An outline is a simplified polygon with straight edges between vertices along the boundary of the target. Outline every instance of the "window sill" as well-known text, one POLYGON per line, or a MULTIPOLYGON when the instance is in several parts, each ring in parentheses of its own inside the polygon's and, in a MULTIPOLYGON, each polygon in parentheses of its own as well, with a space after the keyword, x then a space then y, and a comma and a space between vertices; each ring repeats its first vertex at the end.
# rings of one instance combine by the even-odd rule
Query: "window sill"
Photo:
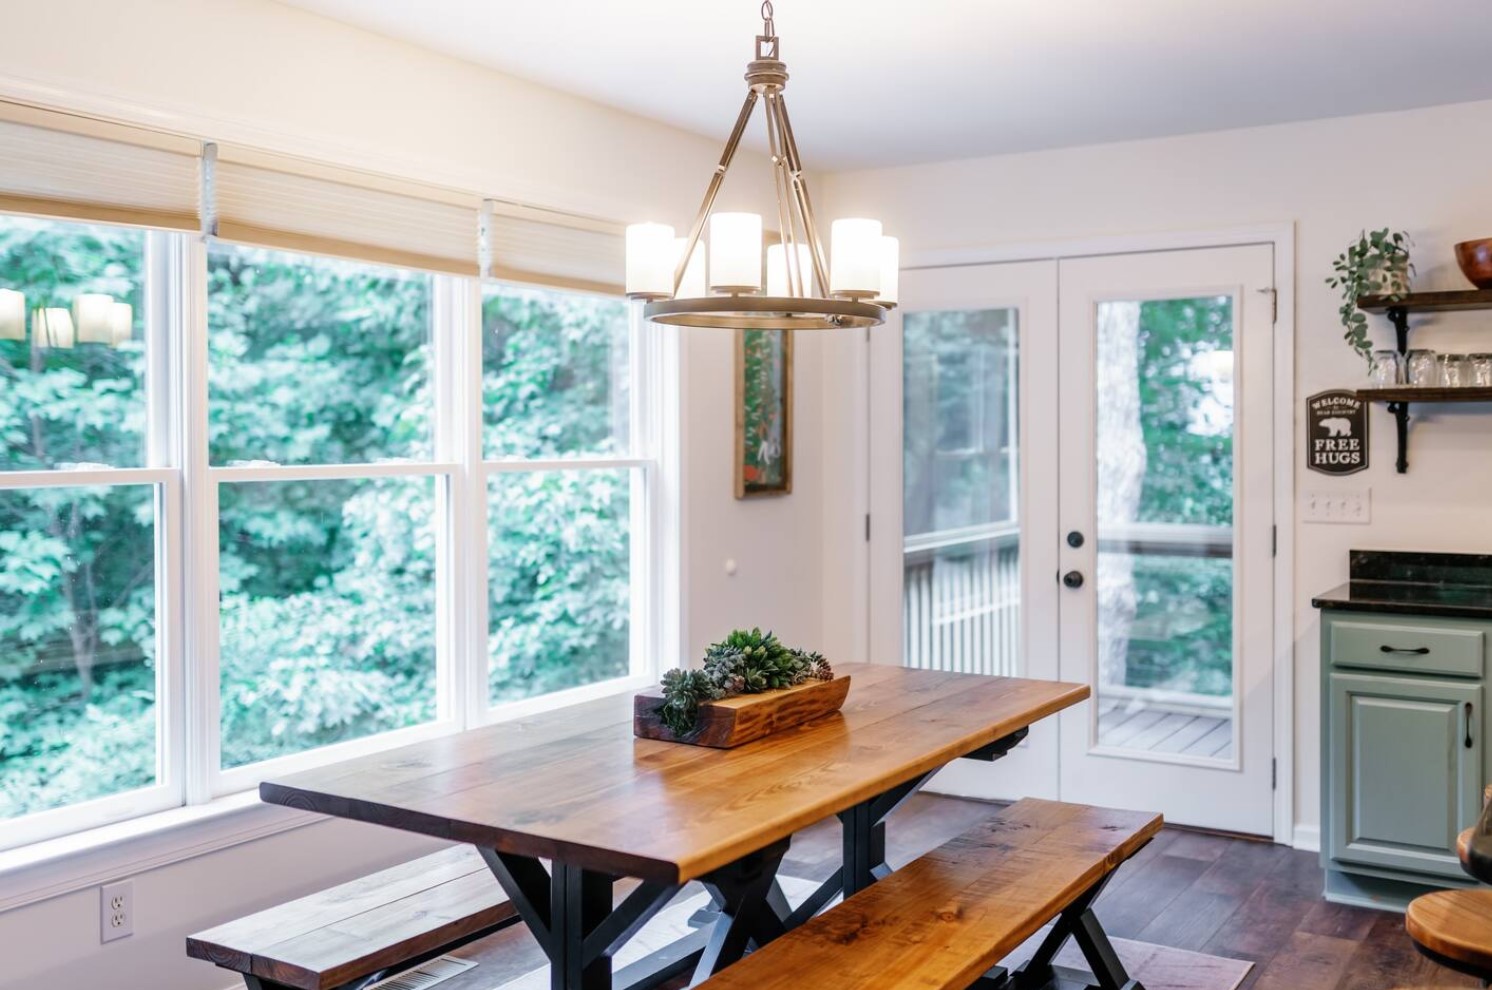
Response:
POLYGON ((207 854, 245 842, 313 824, 324 819, 321 815, 259 802, 257 788, 196 806, 176 808, 107 826, 36 843, 0 853, 0 914, 5 912, 116 879, 207 854))
MULTIPOLYGON (((259 801, 257 785, 197 806, 178 807, 0 852, 0 914, 49 899, 327 820, 326 816, 259 801)), ((517 702, 510 702, 488 712, 485 724, 533 717, 551 711, 607 704, 607 700, 629 694, 657 680, 650 675, 632 675, 517 702)))

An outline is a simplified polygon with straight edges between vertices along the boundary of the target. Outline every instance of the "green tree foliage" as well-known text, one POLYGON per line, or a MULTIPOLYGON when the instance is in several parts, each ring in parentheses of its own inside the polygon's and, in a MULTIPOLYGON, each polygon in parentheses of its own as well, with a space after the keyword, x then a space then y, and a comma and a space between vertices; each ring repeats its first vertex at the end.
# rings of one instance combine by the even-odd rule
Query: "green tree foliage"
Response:
MULTIPOLYGON (((1210 371, 1221 365, 1231 366, 1233 348, 1233 307, 1228 297, 1146 301, 1140 307, 1138 380, 1142 413, 1141 426, 1147 458, 1137 522, 1231 526, 1233 519, 1233 398, 1231 384, 1221 387, 1210 371)), ((1231 560, 1145 554, 1136 558, 1133 575, 1138 609, 1129 640, 1125 681, 1130 686, 1167 688, 1205 694, 1228 695, 1232 688, 1233 573, 1231 560)))
MULTIPOLYGON (((429 479, 223 483, 218 490, 222 756, 227 768, 426 721, 434 716, 438 519, 445 483, 429 479)), ((150 784, 156 774, 155 495, 148 486, 13 490, 0 496, 0 820, 150 784)), ((432 285, 426 276, 257 250, 215 247, 209 258, 210 455, 213 462, 350 463, 431 456, 435 410, 429 337, 432 285)), ((529 472, 494 475, 490 512, 493 697, 498 701, 586 683, 627 670, 630 471, 529 472)), ((505 456, 559 456, 622 450, 626 436, 625 312, 620 303, 561 293, 490 291, 485 302, 483 390, 487 449, 505 456)), ((57 468, 78 461, 130 467, 142 464, 145 410, 143 344, 36 350, 29 341, 0 340, 0 468, 57 468)), ((79 291, 107 292, 140 308, 145 236, 112 228, 0 220, 0 285, 26 292, 28 305, 67 306, 79 291)))

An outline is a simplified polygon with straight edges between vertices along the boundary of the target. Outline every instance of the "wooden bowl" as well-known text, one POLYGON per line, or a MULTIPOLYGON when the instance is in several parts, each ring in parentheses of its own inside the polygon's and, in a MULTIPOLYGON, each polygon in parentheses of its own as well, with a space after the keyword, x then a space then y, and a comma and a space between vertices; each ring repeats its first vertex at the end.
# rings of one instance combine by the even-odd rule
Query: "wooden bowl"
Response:
POLYGON ((1479 289, 1492 289, 1492 237, 1455 244, 1455 253, 1458 264, 1465 276, 1479 289))

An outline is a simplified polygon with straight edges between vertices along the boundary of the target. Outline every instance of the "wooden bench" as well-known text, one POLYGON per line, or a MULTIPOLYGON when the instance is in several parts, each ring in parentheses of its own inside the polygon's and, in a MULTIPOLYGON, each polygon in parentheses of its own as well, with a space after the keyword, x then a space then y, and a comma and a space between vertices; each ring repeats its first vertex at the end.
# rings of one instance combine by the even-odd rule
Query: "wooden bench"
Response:
POLYGON ((241 974, 250 990, 326 990, 365 985, 408 966, 416 965, 516 922, 517 913, 475 848, 461 845, 213 928, 187 938, 187 954, 241 974))
POLYGON ((1022 988, 1042 986, 1052 980, 1052 960, 1070 937, 1076 940, 1103 990, 1143 990, 1126 973, 1090 907, 1112 872, 1157 834, 1163 822, 1159 815, 1028 799, 1020 802, 763 947, 702 985, 710 990, 780 990, 821 986, 963 990, 969 986, 1022 988), (1054 918, 1057 922, 1032 958, 1013 974, 991 968, 1054 918))

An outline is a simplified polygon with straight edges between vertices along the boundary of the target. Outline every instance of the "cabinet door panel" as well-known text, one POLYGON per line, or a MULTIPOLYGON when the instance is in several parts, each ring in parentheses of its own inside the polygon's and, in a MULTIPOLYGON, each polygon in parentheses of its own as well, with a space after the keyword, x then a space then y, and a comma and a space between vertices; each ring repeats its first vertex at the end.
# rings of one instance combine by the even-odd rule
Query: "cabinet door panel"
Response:
POLYGON ((1332 788, 1330 855, 1334 860, 1460 877, 1461 868, 1454 851, 1456 834, 1476 820, 1481 784, 1481 689, 1479 685, 1333 673, 1330 677, 1332 788))

